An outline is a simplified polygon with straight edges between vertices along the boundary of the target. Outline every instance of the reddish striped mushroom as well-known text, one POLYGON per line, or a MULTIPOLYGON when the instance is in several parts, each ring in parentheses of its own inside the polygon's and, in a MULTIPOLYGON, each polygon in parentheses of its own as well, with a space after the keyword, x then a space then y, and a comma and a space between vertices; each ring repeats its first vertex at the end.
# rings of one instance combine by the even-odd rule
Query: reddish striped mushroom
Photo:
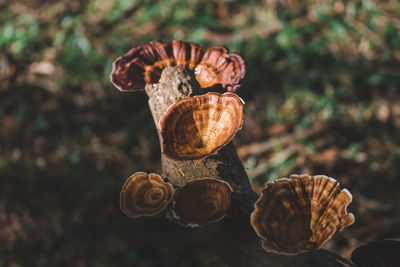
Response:
POLYGON ((347 212, 347 207, 352 200, 352 196, 349 191, 345 189, 341 190, 338 183, 335 179, 321 175, 317 176, 303 175, 291 175, 290 179, 284 178, 268 183, 262 191, 262 195, 255 204, 255 208, 251 216, 251 223, 257 234, 262 240, 262 245, 265 250, 281 254, 295 254, 318 249, 336 233, 345 227, 350 225, 354 222, 354 218, 353 214, 347 212))
POLYGON ((196 66, 195 70, 196 78, 202 88, 207 88, 219 84, 229 92, 235 92, 240 86, 239 81, 244 78, 246 72, 245 61, 238 53, 229 53, 229 51, 226 47, 220 46, 216 46, 208 49, 205 53, 200 63, 196 66))
POLYGON ((120 209, 128 216, 134 218, 142 216, 151 216, 160 213, 171 201, 173 196, 174 190, 173 186, 170 183, 164 182, 162 178, 158 175, 153 173, 149 174, 142 172, 137 172, 131 176, 128 177, 124 185, 120 194, 120 209))
POLYGON ((225 145, 233 139, 237 131, 242 128, 243 118, 243 107, 244 103, 242 99, 236 95, 231 93, 220 94, 216 93, 209 93, 204 95, 187 98, 180 101, 170 106, 159 122, 160 130, 162 138, 162 143, 163 153, 170 158, 178 160, 191 160, 204 158, 219 151, 225 145))
POLYGON ((195 72, 197 80, 202 88, 207 88, 219 84, 228 91, 233 92, 240 87, 239 81, 245 76, 245 64, 243 59, 238 53, 229 53, 228 49, 224 47, 213 47, 207 50, 205 54, 202 48, 198 44, 174 40, 169 42, 151 41, 150 43, 142 45, 132 49, 126 54, 116 59, 113 63, 113 67, 110 76, 111 82, 121 91, 137 91, 144 90, 146 84, 153 84, 158 82, 163 69, 168 66, 185 66, 195 72))
POLYGON ((126 54, 118 58, 113 62, 113 66, 110 78, 111 82, 121 91, 138 91, 143 90, 146 84, 158 83, 163 68, 170 66, 187 66, 189 69, 194 70, 195 66, 199 63, 204 53, 202 48, 196 44, 192 43, 186 43, 178 40, 174 40, 169 42, 151 41, 150 43, 142 45, 132 49, 126 54))
POLYGON ((202 225, 220 220, 226 215, 230 204, 230 197, 232 192, 232 188, 227 182, 211 178, 203 178, 189 182, 182 187, 176 190, 173 201, 173 217, 181 224, 191 227, 197 227, 202 225))

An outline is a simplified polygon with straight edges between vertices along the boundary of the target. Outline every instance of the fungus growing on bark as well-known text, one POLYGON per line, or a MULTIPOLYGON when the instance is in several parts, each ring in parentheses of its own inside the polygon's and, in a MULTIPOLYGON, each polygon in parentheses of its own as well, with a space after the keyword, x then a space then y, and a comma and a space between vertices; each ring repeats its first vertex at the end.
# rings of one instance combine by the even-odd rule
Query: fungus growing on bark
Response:
POLYGON ((388 267, 398 267, 400 264, 400 240, 382 240, 378 241, 373 241, 365 245, 360 246, 353 251, 351 257, 352 262, 358 267, 379 267, 383 266, 388 267))
POLYGON ((332 237, 334 233, 350 225, 354 222, 354 216, 347 212, 347 207, 352 200, 352 196, 349 191, 345 189, 341 190, 338 183, 335 179, 320 175, 318 176, 300 175, 291 175, 289 179, 285 178, 267 183, 260 198, 255 204, 255 208, 251 216, 251 223, 256 232, 262 239, 262 245, 265 250, 283 254, 295 254, 318 249, 327 241, 332 237))
POLYGON ((152 216, 164 210, 165 208, 172 199, 174 191, 173 187, 170 183, 166 182, 158 175, 153 173, 149 174, 142 172, 137 172, 131 176, 128 177, 124 185, 120 194, 120 209, 128 216, 134 218, 142 216, 152 216))
POLYGON ((168 66, 185 66, 195 71, 196 78, 202 88, 207 88, 215 85, 220 84, 230 92, 234 92, 240 87, 239 82, 245 75, 245 63, 242 57, 236 53, 229 53, 227 48, 219 46, 209 48, 204 55, 203 49, 198 45, 193 43, 174 40, 169 42, 151 41, 150 43, 139 46, 130 50, 125 55, 118 58, 113 62, 113 66, 110 78, 111 82, 121 91, 137 91, 144 90, 145 84, 153 84, 158 82, 163 69, 168 66))
POLYGON ((233 139, 237 131, 242 128, 243 116, 243 107, 244 103, 242 99, 236 95, 231 93, 220 94, 216 93, 207 93, 207 94, 184 99, 170 106, 160 120, 160 130, 162 138, 162 143, 163 153, 169 157, 178 160, 189 160, 200 159, 216 152, 233 139))
POLYGON ((150 43, 142 45, 132 49, 126 54, 118 58, 113 62, 113 66, 110 78, 112 83, 121 91, 135 91, 144 90, 145 84, 152 84, 158 82, 163 69, 168 66, 187 66, 189 69, 194 70, 195 66, 199 63, 204 53, 202 48, 196 44, 175 40, 170 42, 151 41, 150 43))
POLYGON ((230 197, 232 192, 232 188, 227 182, 220 180, 209 178, 203 178, 189 182, 184 186, 176 190, 173 201, 173 216, 180 223, 186 226, 195 227, 220 220, 226 215, 230 204, 230 197))
POLYGON ((200 63, 196 66, 195 70, 196 78, 202 88, 207 88, 219 84, 229 92, 235 92, 240 86, 239 81, 244 78, 246 71, 244 59, 237 53, 229 53, 229 51, 226 47, 220 46, 216 46, 208 49, 205 53, 200 63))
MULTIPOLYGON (((170 205, 172 213, 179 223, 189 226, 202 225, 222 218, 228 209, 230 209, 229 217, 212 229, 207 227, 198 231, 215 249, 228 266, 251 266, 268 265, 280 267, 287 266, 340 266, 335 256, 329 255, 321 255, 321 250, 317 252, 304 254, 297 257, 276 257, 257 248, 259 241, 257 235, 252 230, 248 220, 253 203, 257 196, 251 189, 246 173, 232 144, 225 147, 224 152, 200 161, 177 161, 167 158, 165 153, 162 154, 162 160, 163 176, 170 178, 174 185, 182 185, 175 197, 174 205, 170 205), (194 177, 214 177, 226 181, 211 179, 216 183, 222 183, 220 189, 214 191, 208 190, 192 190, 192 183, 202 183, 203 179, 193 181, 194 177), (238 191, 230 208, 230 194, 232 190, 228 183, 235 186, 238 191), (179 199, 188 199, 183 195, 189 195, 189 200, 193 199, 193 205, 187 205, 187 201, 179 199), (204 210, 207 218, 198 215, 198 210, 204 210), (212 199, 203 200, 202 195, 212 195, 212 199), (222 199, 222 208, 217 208, 220 199, 222 199)), ((162 78, 157 85, 146 87, 146 92, 149 97, 149 106, 155 121, 159 122, 162 114, 179 99, 189 97, 194 91, 198 91, 198 86, 190 72, 180 67, 173 66, 162 71, 162 78)), ((142 56, 139 48, 139 53, 135 48, 129 52, 131 58, 117 59, 114 65, 111 77, 114 84, 121 90, 135 90, 142 89, 146 85, 143 67, 138 66, 134 61, 136 56, 151 58, 153 53, 161 53, 151 49, 145 48, 149 55, 142 56), (139 68, 141 72, 138 85, 134 74, 134 68, 139 68)), ((149 209, 141 207, 144 201, 133 197, 142 190, 131 189, 128 180, 121 193, 121 208, 128 216, 135 217, 148 215, 142 211, 149 209)), ((183 44, 177 40, 176 51, 172 50, 176 65, 185 64, 188 58, 197 58, 193 53, 183 53, 179 47, 183 44)), ((171 198, 168 189, 165 193, 165 201, 161 207, 162 210, 171 198)), ((155 64, 156 68, 170 63, 169 58, 161 63, 155 64)), ((197 65, 194 60, 190 59, 187 66, 191 68, 197 65)), ((233 120, 242 126, 242 113, 237 120, 233 120)), ((152 191, 154 185, 146 186, 144 191, 152 191)), ((222 110, 217 107, 216 112, 233 109, 229 107, 222 110)), ((229 97, 241 100, 237 96, 232 95, 229 97)), ((215 118, 215 113, 206 115, 215 118)), ((148 65, 148 69, 154 68, 154 65, 148 65)), ((243 104, 234 106, 242 108, 243 104)), ((157 126, 158 129, 161 136, 161 128, 157 126)), ((158 48, 163 50, 162 45, 158 48)), ((159 196, 156 191, 155 196, 159 196)))
POLYGON ((194 70, 195 66, 198 64, 202 57, 204 53, 203 49, 201 47, 194 43, 187 43, 177 40, 173 40, 172 43, 172 48, 173 56, 175 60, 175 64, 178 66, 187 66, 190 70, 194 70))

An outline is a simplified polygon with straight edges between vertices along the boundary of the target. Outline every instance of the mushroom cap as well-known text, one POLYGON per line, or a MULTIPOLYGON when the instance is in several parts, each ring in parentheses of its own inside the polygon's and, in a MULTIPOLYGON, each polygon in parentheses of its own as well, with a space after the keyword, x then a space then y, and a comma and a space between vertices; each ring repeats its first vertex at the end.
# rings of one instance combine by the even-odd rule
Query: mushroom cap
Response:
POLYGON ((382 240, 378 241, 373 241, 365 245, 360 246, 353 251, 351 257, 352 262, 358 267, 379 267, 383 266, 388 267, 398 267, 400 264, 400 240, 382 240))
POLYGON ((194 43, 187 43, 177 40, 173 40, 172 43, 172 48, 173 56, 175 60, 175 64, 178 66, 187 66, 190 70, 194 70, 195 66, 199 63, 204 53, 204 51, 201 47, 194 43))
POLYGON ((169 157, 178 160, 190 160, 199 159, 215 153, 234 138, 237 131, 242 128, 243 118, 243 107, 244 103, 242 99, 236 95, 231 93, 220 94, 216 93, 207 93, 207 94, 184 99, 170 106, 164 115, 161 117, 159 125, 162 138, 162 146, 164 154, 169 157))
POLYGON ((203 178, 186 183, 182 188, 177 189, 174 195, 173 206, 173 217, 178 220, 178 222, 186 226, 195 227, 220 220, 224 217, 228 210, 230 203, 230 198, 232 191, 231 186, 226 181, 210 178, 203 178))
POLYGON ((340 230, 354 222, 354 218, 353 214, 347 212, 347 206, 352 202, 352 196, 348 190, 339 188, 339 184, 335 179, 321 175, 315 176, 306 175, 291 175, 290 179, 284 178, 266 184, 261 196, 255 204, 255 208, 251 216, 251 223, 256 232, 262 239, 262 245, 265 250, 281 254, 295 254, 318 249, 327 241, 331 238, 336 231, 340 230))
POLYGON ((202 88, 207 88, 219 84, 229 92, 235 92, 240 86, 239 81, 244 78, 246 71, 245 61, 238 53, 229 53, 229 51, 226 47, 220 46, 216 46, 208 49, 205 53, 200 63, 196 66, 195 71, 196 78, 202 88))
POLYGON ((134 218, 142 216, 151 216, 163 211, 173 198, 174 188, 170 183, 164 182, 162 178, 158 175, 153 173, 149 174, 142 172, 135 172, 132 176, 128 177, 124 185, 120 194, 120 209, 128 216, 134 218))
POLYGON ((151 41, 150 43, 142 45, 132 49, 126 54, 116 59, 113 63, 112 71, 109 78, 119 91, 136 91, 143 90, 146 84, 158 83, 163 69, 168 66, 173 66, 177 65, 182 66, 186 66, 192 70, 200 61, 204 53, 202 48, 196 44, 183 42, 178 40, 168 41, 170 42, 151 41))

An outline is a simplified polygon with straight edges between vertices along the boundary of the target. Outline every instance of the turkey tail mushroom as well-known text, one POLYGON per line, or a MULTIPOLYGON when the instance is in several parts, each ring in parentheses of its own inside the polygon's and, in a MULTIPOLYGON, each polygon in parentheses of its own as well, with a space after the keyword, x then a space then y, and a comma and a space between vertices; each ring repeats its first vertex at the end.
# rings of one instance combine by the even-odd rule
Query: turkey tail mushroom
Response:
POLYGON ((233 191, 230 185, 225 181, 209 178, 203 178, 189 182, 182 187, 176 190, 173 201, 173 216, 180 224, 191 227, 197 227, 202 225, 220 220, 226 215, 230 204, 230 199, 232 191, 233 191))
POLYGON ((200 61, 203 55, 203 49, 195 43, 187 43, 177 40, 167 42, 151 41, 150 43, 142 45, 132 49, 126 54, 116 59, 113 63, 113 67, 110 76, 111 82, 121 91, 139 91, 144 90, 146 84, 153 84, 158 82, 160 78, 162 70, 168 66, 173 66, 177 65, 182 66, 187 66, 189 69, 194 70, 194 68, 200 61))
POLYGON ((229 53, 227 48, 220 46, 212 47, 207 50, 205 54, 203 49, 199 45, 189 42, 183 42, 179 40, 168 41, 170 42, 153 41, 139 46, 130 50, 125 55, 118 58, 114 61, 110 79, 119 91, 139 91, 144 90, 146 84, 151 84, 158 83, 163 69, 168 66, 185 66, 194 72, 197 80, 202 88, 207 88, 219 84, 230 92, 235 92, 240 86, 239 81, 244 77, 246 70, 245 63, 242 57, 236 53, 229 53))
POLYGON ((159 175, 153 173, 149 174, 142 172, 137 172, 131 176, 128 177, 124 185, 120 194, 120 205, 121 211, 130 217, 135 218, 142 216, 151 216, 160 213, 171 201, 173 196, 174 190, 173 186, 169 183, 164 181, 159 175))
POLYGON ((251 223, 257 234, 262 240, 262 245, 265 250, 281 254, 296 254, 318 249, 333 236, 334 233, 355 222, 353 214, 347 212, 347 206, 352 202, 352 196, 349 191, 345 189, 341 190, 338 183, 335 179, 320 175, 316 176, 304 175, 291 175, 290 179, 284 178, 268 183, 262 191, 262 195, 255 204, 255 208, 251 216, 251 223))
POLYGON ((222 95, 215 93, 207 93, 207 94, 184 99, 170 106, 159 122, 160 130, 162 138, 162 143, 163 153, 170 158, 177 160, 191 160, 204 158, 215 153, 234 138, 237 131, 242 128, 243 118, 243 107, 244 103, 242 99, 236 95, 231 93, 226 93, 222 95))
POLYGON ((196 78, 202 88, 208 88, 213 86, 219 84, 229 92, 235 92, 240 86, 239 81, 244 78, 246 72, 245 61, 238 53, 229 53, 229 51, 226 47, 220 46, 216 46, 208 49, 205 53, 200 64, 197 65, 195 69, 196 78))

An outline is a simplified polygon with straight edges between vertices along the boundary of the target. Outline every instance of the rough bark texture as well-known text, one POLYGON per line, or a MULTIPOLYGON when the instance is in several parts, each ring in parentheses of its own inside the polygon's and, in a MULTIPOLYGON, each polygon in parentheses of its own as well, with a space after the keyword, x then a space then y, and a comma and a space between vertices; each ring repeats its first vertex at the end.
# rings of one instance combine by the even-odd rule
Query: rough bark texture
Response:
MULTIPOLYGON (((351 266, 350 263, 336 255, 327 251, 320 251, 293 256, 286 256, 265 252, 261 247, 260 241, 250 224, 250 215, 253 210, 254 203, 258 198, 251 188, 247 175, 232 143, 229 143, 216 154, 201 160, 189 161, 175 161, 162 154, 162 176, 178 187, 185 185, 188 181, 206 177, 221 179, 229 182, 234 190, 232 195, 231 204, 228 214, 223 220, 193 230, 218 253, 228 266, 245 266, 249 267, 256 266, 294 267, 299 266, 351 266)), ((192 73, 181 67, 167 67, 163 72, 159 83, 146 86, 146 91, 149 97, 149 105, 161 140, 160 131, 158 122, 169 106, 180 100, 190 96, 206 93, 199 86, 192 73)))

